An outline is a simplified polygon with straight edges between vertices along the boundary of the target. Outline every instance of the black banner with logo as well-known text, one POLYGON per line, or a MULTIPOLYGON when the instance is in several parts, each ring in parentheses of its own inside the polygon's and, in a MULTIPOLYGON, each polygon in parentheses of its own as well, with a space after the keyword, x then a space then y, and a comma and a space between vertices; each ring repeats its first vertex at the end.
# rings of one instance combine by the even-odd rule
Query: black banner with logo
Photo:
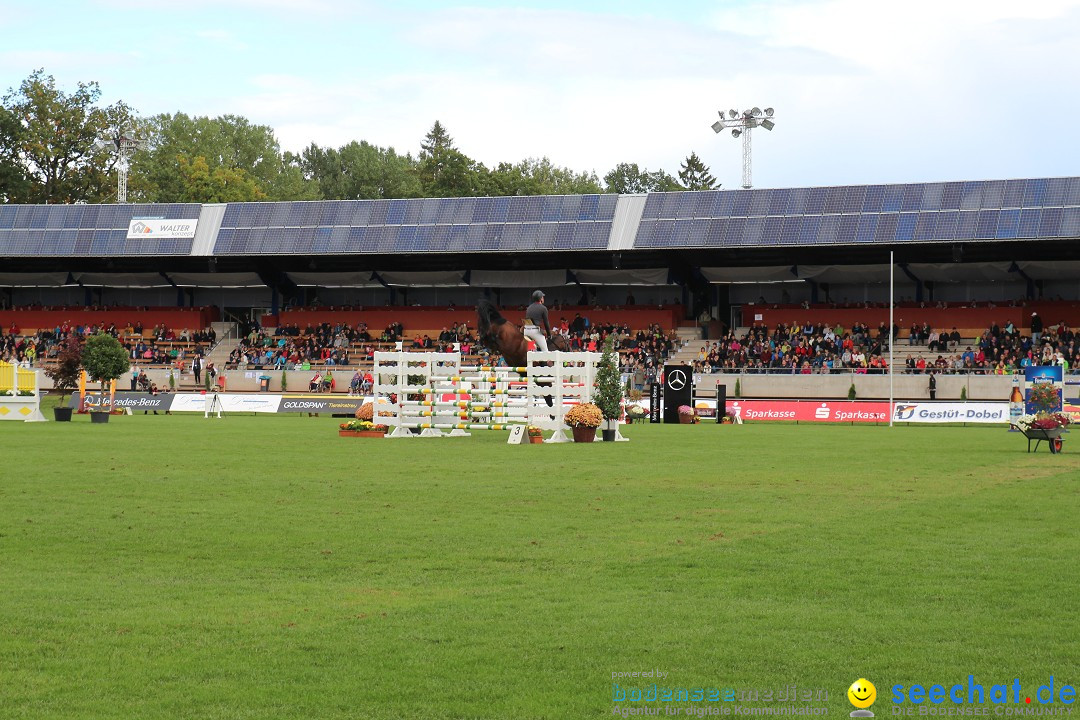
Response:
POLYGON ((726 404, 726 385, 717 382, 716 389, 716 420, 718 423, 722 422, 724 417, 727 413, 726 404))
POLYGON ((661 380, 657 376, 650 385, 650 423, 658 423, 662 422, 661 402, 661 380))
POLYGON ((664 369, 664 376, 663 423, 680 423, 678 409, 681 405, 693 406, 693 374, 691 365, 666 365, 664 369))

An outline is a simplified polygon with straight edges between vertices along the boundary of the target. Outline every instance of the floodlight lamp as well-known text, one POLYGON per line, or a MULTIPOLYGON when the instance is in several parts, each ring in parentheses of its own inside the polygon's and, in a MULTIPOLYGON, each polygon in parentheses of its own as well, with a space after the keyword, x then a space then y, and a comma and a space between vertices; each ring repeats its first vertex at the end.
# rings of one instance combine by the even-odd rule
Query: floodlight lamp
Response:
POLYGON ((752 128, 757 127, 759 123, 755 118, 751 117, 747 117, 745 120, 745 124, 747 128, 752 128))
POLYGON ((715 133, 720 133, 724 128, 723 123, 718 121, 712 124, 711 126, 715 133))
POLYGON ((98 151, 104 150, 109 147, 112 143, 103 139, 99 138, 94 141, 92 146, 93 150, 98 151))
POLYGON ((761 109, 755 106, 751 111, 752 115, 756 117, 760 117, 762 113, 761 109))
POLYGON ((727 112, 729 112, 729 116, 732 120, 738 116, 738 112, 734 109, 731 109, 727 112))
POLYGON ((736 128, 732 130, 732 137, 737 138, 741 135, 742 131, 740 129, 736 128))
POLYGON ((767 130, 771 131, 775 125, 774 121, 767 119, 760 121, 760 125, 767 130))
POLYGON ((763 111, 767 117, 772 117, 774 114, 774 109, 772 108, 767 108, 763 111))

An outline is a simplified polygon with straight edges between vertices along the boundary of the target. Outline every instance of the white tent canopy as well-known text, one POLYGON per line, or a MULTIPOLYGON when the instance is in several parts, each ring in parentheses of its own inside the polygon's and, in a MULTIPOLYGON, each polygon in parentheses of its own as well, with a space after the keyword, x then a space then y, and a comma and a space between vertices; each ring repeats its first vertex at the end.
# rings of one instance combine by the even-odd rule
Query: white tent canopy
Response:
POLYGON ((672 284, 669 280, 669 271, 665 268, 657 268, 653 269, 623 269, 597 270, 575 269, 571 271, 581 285, 623 285, 646 286, 667 286, 672 284))
POLYGON ((455 271, 423 271, 409 272, 387 271, 377 271, 377 275, 388 285, 395 286, 422 287, 465 287, 469 285, 464 281, 465 270, 455 271))
POLYGON ((501 287, 505 288, 554 287, 562 286, 567 284, 566 272, 562 270, 539 270, 507 271, 473 270, 470 274, 470 285, 476 287, 501 287))
POLYGON ((261 280, 258 274, 253 272, 246 273, 242 272, 232 273, 226 272, 222 273, 167 273, 176 285, 187 287, 218 288, 234 288, 265 287, 266 283, 261 280))
POLYGON ((700 268, 703 276, 713 284, 788 282, 796 281, 800 278, 793 274, 790 266, 738 267, 721 268, 707 267, 700 268))
POLYGON ((43 272, 41 273, 0 273, 0 287, 59 287, 67 284, 68 272, 43 272))
POLYGON ((171 287, 171 283, 159 273, 73 273, 73 278, 80 284, 87 287, 133 288, 148 288, 171 287))
POLYGON ((374 279, 370 270, 361 272, 288 272, 287 276, 292 282, 301 287, 348 288, 372 288, 383 287, 382 283, 374 279))

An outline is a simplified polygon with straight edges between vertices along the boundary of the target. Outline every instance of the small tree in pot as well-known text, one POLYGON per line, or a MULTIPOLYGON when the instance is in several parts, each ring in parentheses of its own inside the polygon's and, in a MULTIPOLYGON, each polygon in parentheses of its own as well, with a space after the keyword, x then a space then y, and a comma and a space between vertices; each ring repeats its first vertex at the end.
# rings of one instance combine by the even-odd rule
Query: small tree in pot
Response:
POLYGON ((61 393, 60 402, 54 409, 54 417, 56 421, 66 422, 71 420, 72 409, 66 406, 67 395, 77 387, 82 364, 83 345, 80 338, 71 333, 63 342, 59 351, 56 364, 46 369, 45 373, 53 382, 53 388, 61 393))
MULTIPOLYGON (((129 364, 128 354, 116 338, 110 335, 100 333, 87 338, 82 354, 82 365, 92 380, 100 381, 103 395, 107 381, 114 380, 118 378, 128 370, 129 364)), ((93 414, 99 416, 93 420, 99 422, 107 422, 108 411, 93 414)))
POLYGON ((606 441, 615 440, 614 422, 621 417, 621 405, 623 397, 623 389, 619 380, 619 373, 614 346, 614 335, 609 335, 605 341, 603 353, 597 365, 597 372, 594 383, 593 401, 600 409, 606 422, 602 438, 606 441))

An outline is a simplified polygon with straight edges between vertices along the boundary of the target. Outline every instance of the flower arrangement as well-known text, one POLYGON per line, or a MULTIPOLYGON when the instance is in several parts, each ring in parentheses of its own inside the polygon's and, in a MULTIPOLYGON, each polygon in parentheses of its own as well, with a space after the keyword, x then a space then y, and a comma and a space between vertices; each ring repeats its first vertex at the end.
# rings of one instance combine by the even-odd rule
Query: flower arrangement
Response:
POLYGON ((389 429, 386 425, 376 424, 368 420, 362 420, 356 419, 339 424, 339 429, 349 431, 380 432, 385 432, 389 429))
POLYGON ((1061 407, 1061 396, 1058 387, 1053 383, 1035 383, 1029 391, 1028 400, 1029 404, 1035 408, 1040 413, 1046 413, 1061 407))
POLYGON ((646 417, 648 413, 645 408, 639 405, 634 404, 627 407, 627 417, 635 420, 646 417))
POLYGON ((564 418, 565 424, 570 427, 597 428, 600 426, 603 420, 603 415, 598 406, 592 403, 582 403, 571 408, 566 414, 564 418))
POLYGON ((356 420, 367 420, 369 421, 373 419, 374 407, 372 403, 366 403, 359 408, 355 413, 356 420))
POLYGON ((681 423, 697 424, 700 420, 694 408, 688 405, 680 405, 677 410, 681 423))
POLYGON ((1058 428, 1064 428, 1071 424, 1071 418, 1067 415, 1063 413, 1040 413, 1036 415, 1026 414, 1019 417, 1013 424, 1022 431, 1026 432, 1032 429, 1039 429, 1050 430, 1058 428))
POLYGON ((542 431, 540 428, 533 426, 528 426, 527 433, 529 437, 542 437, 542 431))

